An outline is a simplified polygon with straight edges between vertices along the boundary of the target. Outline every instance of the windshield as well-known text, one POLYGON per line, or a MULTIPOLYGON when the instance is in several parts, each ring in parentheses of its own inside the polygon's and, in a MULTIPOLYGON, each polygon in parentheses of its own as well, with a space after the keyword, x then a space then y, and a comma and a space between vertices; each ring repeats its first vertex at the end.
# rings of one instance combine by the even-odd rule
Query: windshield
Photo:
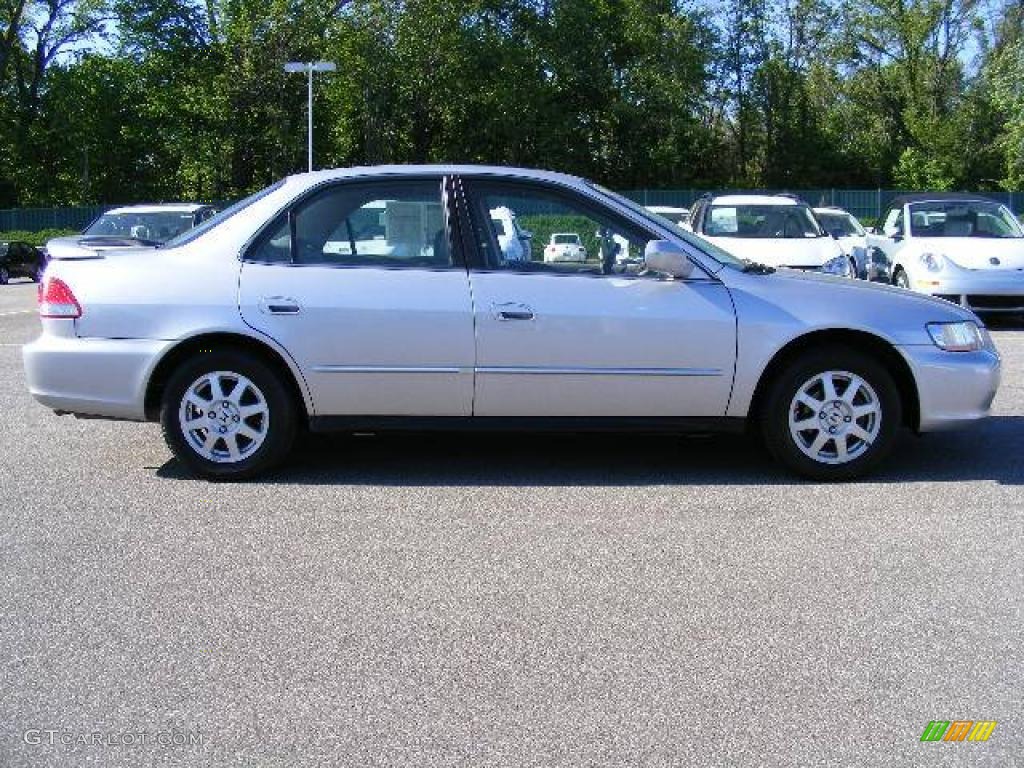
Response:
POLYGON ((555 244, 578 244, 580 239, 578 235, 570 234, 556 234, 552 236, 552 242, 555 244))
POLYGON ((175 238, 166 242, 164 246, 170 248, 179 247, 192 241, 214 228, 255 202, 283 186, 286 180, 282 179, 231 205, 200 224, 183 232, 175 238))
POLYGON ((180 211, 104 213, 84 230, 83 235, 121 237, 162 243, 191 228, 194 220, 193 213, 180 211))
POLYGON ((708 255, 720 263, 742 271, 749 263, 736 257, 719 247, 682 229, 674 222, 649 210, 629 199, 619 194, 592 182, 588 182, 589 186, 603 196, 616 202, 647 221, 653 222, 670 231, 679 239, 685 242, 696 250, 708 255))
POLYGON ((823 229, 828 233, 835 233, 842 237, 851 236, 864 236, 866 232, 856 219, 850 215, 842 213, 817 213, 817 217, 823 229))
POLYGON ((909 205, 911 233, 913 237, 972 237, 995 238, 1022 238, 1024 234, 1015 218, 1006 207, 996 202, 980 201, 941 201, 917 203, 909 205))
POLYGON ((809 208, 804 205, 767 205, 740 204, 736 205, 712 205, 704 223, 704 234, 708 236, 771 239, 797 239, 822 237, 823 233, 809 208))

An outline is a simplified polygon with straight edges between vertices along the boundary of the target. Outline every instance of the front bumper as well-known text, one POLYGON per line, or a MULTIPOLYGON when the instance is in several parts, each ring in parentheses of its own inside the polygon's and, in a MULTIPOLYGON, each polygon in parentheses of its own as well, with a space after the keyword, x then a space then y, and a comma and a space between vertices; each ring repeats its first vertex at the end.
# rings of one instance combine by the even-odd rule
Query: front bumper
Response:
POLYGON ((910 366, 918 387, 920 410, 919 432, 927 432, 958 428, 987 417, 1000 382, 1001 362, 997 352, 987 350, 972 352, 946 352, 933 345, 896 347, 910 366))
POLYGON ((933 274, 916 275, 912 281, 912 286, 915 290, 948 300, 978 312, 1024 312, 1024 271, 1016 270, 984 271, 971 272, 959 269, 955 275, 933 274))
POLYGON ((38 402, 54 410, 115 419, 145 420, 145 388, 154 367, 173 342, 155 340, 81 338, 44 335, 23 347, 23 359, 29 391, 38 402))

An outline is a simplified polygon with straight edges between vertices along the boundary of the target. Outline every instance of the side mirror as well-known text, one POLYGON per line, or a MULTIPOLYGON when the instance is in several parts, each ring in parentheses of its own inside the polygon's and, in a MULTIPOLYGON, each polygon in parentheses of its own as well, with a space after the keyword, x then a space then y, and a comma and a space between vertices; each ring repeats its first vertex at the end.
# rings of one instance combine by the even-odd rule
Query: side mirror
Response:
POLYGON ((652 240, 647 243, 644 253, 644 263, 647 269, 676 278, 687 278, 693 273, 694 265, 679 246, 669 240, 652 240))

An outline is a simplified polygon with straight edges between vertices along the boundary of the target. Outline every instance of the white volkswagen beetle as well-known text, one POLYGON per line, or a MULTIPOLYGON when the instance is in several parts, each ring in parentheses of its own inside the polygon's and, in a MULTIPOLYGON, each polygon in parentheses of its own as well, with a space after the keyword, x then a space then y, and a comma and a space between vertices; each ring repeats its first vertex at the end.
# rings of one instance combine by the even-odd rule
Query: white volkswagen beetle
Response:
POLYGON ((983 313, 1024 312, 1024 231, 1015 217, 1004 205, 975 195, 955 193, 920 193, 893 199, 881 221, 881 226, 869 233, 869 245, 881 250, 891 263, 893 284, 942 298, 983 313))
POLYGON ((471 166, 399 166, 325 171, 288 177, 155 250, 92 252, 81 248, 50 262, 40 294, 41 336, 23 349, 28 386, 35 399, 58 412, 121 419, 160 421, 173 454, 196 474, 217 480, 250 477, 285 459, 298 430, 367 430, 440 428, 607 430, 757 430, 780 462, 805 476, 831 480, 855 477, 881 462, 903 426, 920 432, 966 425, 987 415, 998 385, 1001 360, 974 313, 948 303, 885 286, 743 262, 619 196, 579 178, 541 171, 471 166), (494 212, 503 208, 526 228, 568 220, 580 232, 601 232, 597 259, 573 264, 509 258, 494 212), (643 260, 618 261, 620 238, 643 260))

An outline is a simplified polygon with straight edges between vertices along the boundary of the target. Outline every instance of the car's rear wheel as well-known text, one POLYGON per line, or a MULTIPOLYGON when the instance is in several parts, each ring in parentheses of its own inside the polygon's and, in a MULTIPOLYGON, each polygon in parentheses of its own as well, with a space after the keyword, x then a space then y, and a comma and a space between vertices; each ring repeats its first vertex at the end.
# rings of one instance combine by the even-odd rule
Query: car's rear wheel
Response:
POLYGON ((194 474, 213 480, 237 480, 249 478, 274 466, 286 457, 294 441, 297 421, 295 405, 287 389, 276 373, 260 359, 237 351, 221 351, 201 355, 185 363, 172 375, 165 388, 161 410, 161 421, 165 438, 174 455, 194 474))
POLYGON ((901 401, 897 385, 882 364, 857 350, 839 347, 812 351, 799 357, 783 370, 768 392, 761 415, 762 430, 769 450, 786 467, 805 477, 821 480, 843 480, 855 478, 874 468, 891 450, 902 421, 901 401))
POLYGON ((10 275, 9 270, 5 267, 0 267, 0 285, 6 285, 9 283, 10 275))
POLYGON ((45 269, 45 265, 41 264, 34 269, 32 276, 32 280, 37 283, 41 283, 42 281, 45 269))
POLYGON ((910 280, 906 272, 901 268, 897 268, 893 277, 893 282, 896 286, 907 289, 911 288, 910 280))

